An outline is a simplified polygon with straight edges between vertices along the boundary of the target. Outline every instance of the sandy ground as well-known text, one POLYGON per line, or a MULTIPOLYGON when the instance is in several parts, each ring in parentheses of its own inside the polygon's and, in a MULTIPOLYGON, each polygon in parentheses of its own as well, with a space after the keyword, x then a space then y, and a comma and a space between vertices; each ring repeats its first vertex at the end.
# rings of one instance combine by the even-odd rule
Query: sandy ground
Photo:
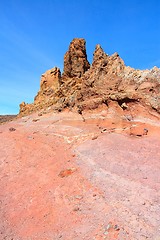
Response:
POLYGON ((125 240, 141 240, 145 239, 160 240, 160 123, 156 116, 152 118, 141 116, 133 120, 128 115, 117 118, 112 109, 106 114, 105 109, 100 112, 88 113, 84 114, 85 122, 82 116, 71 112, 43 114, 42 116, 34 114, 0 126, 0 234, 0 240, 7 240, 79 240, 83 239, 88 240, 114 239, 125 240))

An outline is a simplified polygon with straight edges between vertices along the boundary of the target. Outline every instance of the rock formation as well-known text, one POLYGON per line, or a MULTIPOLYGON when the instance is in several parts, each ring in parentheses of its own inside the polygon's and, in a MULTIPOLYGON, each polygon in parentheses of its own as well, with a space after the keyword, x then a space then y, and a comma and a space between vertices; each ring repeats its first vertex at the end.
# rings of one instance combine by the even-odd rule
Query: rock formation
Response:
POLYGON ((108 105, 110 101, 115 101, 123 110, 128 108, 132 104, 139 104, 143 105, 149 109, 153 109, 160 113, 160 69, 156 67, 150 70, 136 70, 130 67, 125 66, 124 62, 116 52, 110 56, 104 52, 100 45, 97 45, 93 56, 93 62, 90 66, 87 57, 84 39, 74 39, 70 44, 69 48, 64 57, 64 71, 62 75, 58 67, 56 67, 43 74, 41 80, 40 89, 35 99, 33 104, 26 104, 24 103, 20 104, 20 114, 25 115, 37 110, 50 108, 53 110, 61 111, 66 108, 75 109, 81 112, 86 109, 93 109, 102 104, 108 105))
POLYGON ((59 68, 56 67, 52 69, 47 71, 46 73, 42 74, 40 86, 40 88, 43 92, 46 88, 52 88, 54 90, 58 88, 59 86, 60 81, 61 77, 61 73, 59 68))
POLYGON ((87 59, 86 49, 85 45, 86 43, 84 39, 73 39, 73 40, 70 44, 69 49, 66 53, 64 57, 64 71, 63 76, 70 77, 70 78, 75 77, 80 77, 89 69, 90 65, 87 59))
POLYGON ((59 88, 61 84, 61 73, 59 68, 55 67, 47 71, 43 74, 42 73, 40 84, 40 89, 37 95, 34 100, 34 104, 39 105, 39 106, 42 105, 42 106, 45 105, 46 101, 46 99, 51 98, 59 88))

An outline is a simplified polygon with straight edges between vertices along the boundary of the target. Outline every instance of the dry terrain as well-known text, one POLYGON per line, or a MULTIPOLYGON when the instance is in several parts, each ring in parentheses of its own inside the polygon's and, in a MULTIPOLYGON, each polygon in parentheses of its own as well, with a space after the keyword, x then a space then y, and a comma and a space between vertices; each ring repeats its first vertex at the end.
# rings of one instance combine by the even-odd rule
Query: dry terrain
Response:
POLYGON ((17 115, 0 115, 0 124, 6 122, 13 120, 16 116, 17 115))
POLYGON ((114 104, 108 108, 103 107, 96 110, 79 114, 66 110, 61 113, 53 113, 41 112, 20 118, 0 126, 0 134, 1 138, 0 145, 0 202, 1 206, 0 215, 0 240, 7 240, 79 240, 83 239, 88 240, 116 239, 123 240, 160 240, 160 153, 159 149, 160 143, 160 126, 159 117, 156 112, 146 113, 142 106, 137 109, 138 113, 134 116, 122 110, 118 105, 114 104))
POLYGON ((93 61, 90 65, 87 59, 85 40, 76 38, 70 43, 68 51, 64 54, 64 70, 62 74, 58 67, 54 67, 41 75, 40 88, 32 103, 28 104, 23 101, 20 105, 20 115, 12 121, 0 125, 0 202, 1 206, 0 213, 0 240, 56 240, 60 239, 67 240, 100 240, 104 239, 113 240, 160 240, 160 112, 160 68, 154 67, 149 70, 139 70, 126 66, 117 52, 111 55, 106 54, 98 43, 93 54, 93 61))

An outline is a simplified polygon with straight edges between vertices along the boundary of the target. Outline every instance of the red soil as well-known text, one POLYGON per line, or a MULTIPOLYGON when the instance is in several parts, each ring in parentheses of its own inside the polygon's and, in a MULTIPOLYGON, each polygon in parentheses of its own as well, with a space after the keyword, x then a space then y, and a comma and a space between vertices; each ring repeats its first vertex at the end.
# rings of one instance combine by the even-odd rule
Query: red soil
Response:
POLYGON ((0 216, 0 239, 11 240, 50 240, 57 239, 72 240, 113 239, 126 240, 160 239, 160 231, 159 227, 160 219, 160 126, 158 116, 144 115, 142 109, 140 117, 121 114, 118 118, 120 109, 110 108, 110 110, 103 109, 91 113, 87 113, 83 116, 68 112, 57 114, 47 114, 40 116, 35 114, 0 126, 0 171, 1 175, 0 190, 0 201, 1 205, 0 216), (9 131, 10 127, 17 130, 9 131))

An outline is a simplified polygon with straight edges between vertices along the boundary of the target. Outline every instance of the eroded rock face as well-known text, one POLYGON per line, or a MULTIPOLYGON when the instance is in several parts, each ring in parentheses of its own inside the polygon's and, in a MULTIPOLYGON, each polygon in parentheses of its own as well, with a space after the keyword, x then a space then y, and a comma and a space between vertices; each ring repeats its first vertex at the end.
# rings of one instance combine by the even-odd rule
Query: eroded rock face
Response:
POLYGON ((64 57, 64 71, 63 76, 72 78, 73 77, 80 77, 89 69, 90 65, 87 59, 86 49, 85 44, 86 46, 86 43, 84 39, 73 39, 73 40, 70 44, 69 49, 66 53, 64 57))
POLYGON ((102 65, 102 67, 107 65, 108 61, 108 55, 103 51, 102 47, 98 44, 97 43, 93 56, 93 60, 92 67, 96 67, 100 65, 101 67, 102 65))
POLYGON ((61 77, 61 73, 59 68, 55 67, 47 71, 43 74, 42 75, 40 84, 40 88, 42 91, 49 87, 49 88, 56 89, 59 87, 61 77))
POLYGON ((60 87, 61 83, 61 73, 59 68, 55 67, 47 71, 43 74, 42 73, 40 84, 40 89, 36 96, 35 96, 34 100, 34 104, 37 108, 38 107, 42 108, 49 103, 51 97, 54 97, 55 93, 57 92, 60 87))
POLYGON ((33 104, 26 104, 22 103, 20 106, 20 111, 21 115, 30 113, 37 110, 50 107, 54 110, 62 111, 64 108, 77 109, 81 114, 84 109, 94 109, 103 104, 108 105, 110 101, 116 101, 123 110, 129 109, 130 104, 140 104, 149 109, 153 109, 160 113, 160 69, 156 67, 150 70, 136 70, 130 67, 125 66, 124 62, 116 52, 111 56, 105 53, 100 45, 96 46, 93 56, 93 62, 90 67, 87 57, 84 39, 74 39, 70 44, 69 48, 64 57, 64 71, 61 77, 60 69, 56 67, 48 71, 42 75, 40 89, 35 99, 33 104))

